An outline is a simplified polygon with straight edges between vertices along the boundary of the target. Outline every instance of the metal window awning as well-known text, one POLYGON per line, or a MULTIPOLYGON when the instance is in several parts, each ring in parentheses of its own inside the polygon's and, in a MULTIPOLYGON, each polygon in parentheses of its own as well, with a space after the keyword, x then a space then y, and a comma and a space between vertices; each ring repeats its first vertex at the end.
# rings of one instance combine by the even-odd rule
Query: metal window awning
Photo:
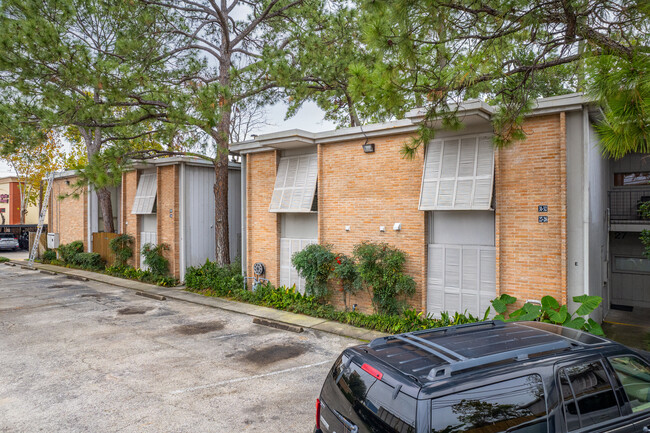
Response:
POLYGON ((427 147, 424 163, 419 210, 490 210, 491 206, 494 175, 494 150, 490 134, 432 140, 427 147))
POLYGON ((279 164, 273 193, 269 210, 271 212, 303 213, 311 212, 317 184, 317 154, 304 155, 287 157, 281 157, 279 164))
POLYGON ((147 173, 139 175, 140 176, 131 214, 152 214, 153 212, 155 202, 157 193, 157 173, 147 173))

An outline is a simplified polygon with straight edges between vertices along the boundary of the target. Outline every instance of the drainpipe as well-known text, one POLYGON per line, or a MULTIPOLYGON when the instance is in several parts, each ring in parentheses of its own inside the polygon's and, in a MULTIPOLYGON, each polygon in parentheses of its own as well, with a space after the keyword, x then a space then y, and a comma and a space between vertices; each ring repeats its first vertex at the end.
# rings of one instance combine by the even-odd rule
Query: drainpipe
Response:
POLYGON ((182 283, 185 277, 186 269, 185 225, 185 184, 186 180, 185 177, 186 173, 185 166, 185 162, 180 162, 179 185, 179 216, 178 220, 179 228, 178 232, 180 237, 179 244, 180 279, 182 283))
POLYGON ((590 215, 590 190, 591 188, 589 180, 590 173, 589 160, 590 147, 589 138, 589 122, 587 109, 583 109, 583 197, 583 273, 583 293, 589 296, 590 292, 589 287, 590 283, 589 279, 590 263, 589 251, 590 243, 589 235, 590 215))
POLYGON ((240 174, 240 186, 241 226, 241 263, 243 276, 247 277, 247 228, 246 224, 247 220, 246 216, 247 202, 247 168, 246 170, 247 154, 241 155, 240 174))
POLYGON ((92 204, 93 200, 92 199, 93 191, 90 185, 88 185, 87 190, 87 243, 86 247, 88 252, 92 252, 92 225, 93 227, 92 220, 93 222, 92 204))

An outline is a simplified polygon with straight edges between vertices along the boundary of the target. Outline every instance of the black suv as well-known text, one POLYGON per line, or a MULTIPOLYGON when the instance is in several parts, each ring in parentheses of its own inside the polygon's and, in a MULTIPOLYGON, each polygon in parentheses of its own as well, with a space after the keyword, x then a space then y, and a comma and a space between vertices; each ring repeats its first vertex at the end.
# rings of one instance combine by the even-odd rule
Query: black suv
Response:
POLYGON ((576 330, 538 322, 508 323, 493 321, 413 332, 376 339, 369 343, 345 349, 328 374, 316 404, 316 433, 491 433, 506 432, 529 433, 583 432, 650 433, 650 367, 647 356, 611 341, 576 330))

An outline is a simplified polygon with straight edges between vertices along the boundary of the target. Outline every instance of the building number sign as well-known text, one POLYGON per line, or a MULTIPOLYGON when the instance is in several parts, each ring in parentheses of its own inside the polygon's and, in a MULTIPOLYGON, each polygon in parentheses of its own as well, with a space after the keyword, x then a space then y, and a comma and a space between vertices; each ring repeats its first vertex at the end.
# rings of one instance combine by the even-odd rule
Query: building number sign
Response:
MULTIPOLYGON (((548 205, 538 205, 538 213, 547 213, 548 211, 548 205)), ((542 216, 538 216, 538 223, 548 223, 548 216, 544 215, 542 216)))
POLYGON ((9 203, 9 194, 0 194, 0 203, 9 203))

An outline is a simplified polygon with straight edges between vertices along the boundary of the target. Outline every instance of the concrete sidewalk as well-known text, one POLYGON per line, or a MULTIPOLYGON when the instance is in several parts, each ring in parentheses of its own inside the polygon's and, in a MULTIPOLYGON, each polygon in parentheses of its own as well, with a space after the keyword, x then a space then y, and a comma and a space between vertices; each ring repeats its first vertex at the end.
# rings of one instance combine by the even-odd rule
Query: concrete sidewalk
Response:
MULTIPOLYGON (((313 317, 225 299, 206 296, 186 291, 183 286, 169 288, 111 276, 94 272, 37 263, 34 263, 34 269, 52 272, 59 274, 82 278, 154 295, 161 295, 167 298, 220 309, 287 324, 326 332, 341 336, 367 341, 388 335, 384 333, 364 329, 341 323, 313 317)), ((27 262, 15 261, 9 262, 18 266, 27 266, 27 262)))

